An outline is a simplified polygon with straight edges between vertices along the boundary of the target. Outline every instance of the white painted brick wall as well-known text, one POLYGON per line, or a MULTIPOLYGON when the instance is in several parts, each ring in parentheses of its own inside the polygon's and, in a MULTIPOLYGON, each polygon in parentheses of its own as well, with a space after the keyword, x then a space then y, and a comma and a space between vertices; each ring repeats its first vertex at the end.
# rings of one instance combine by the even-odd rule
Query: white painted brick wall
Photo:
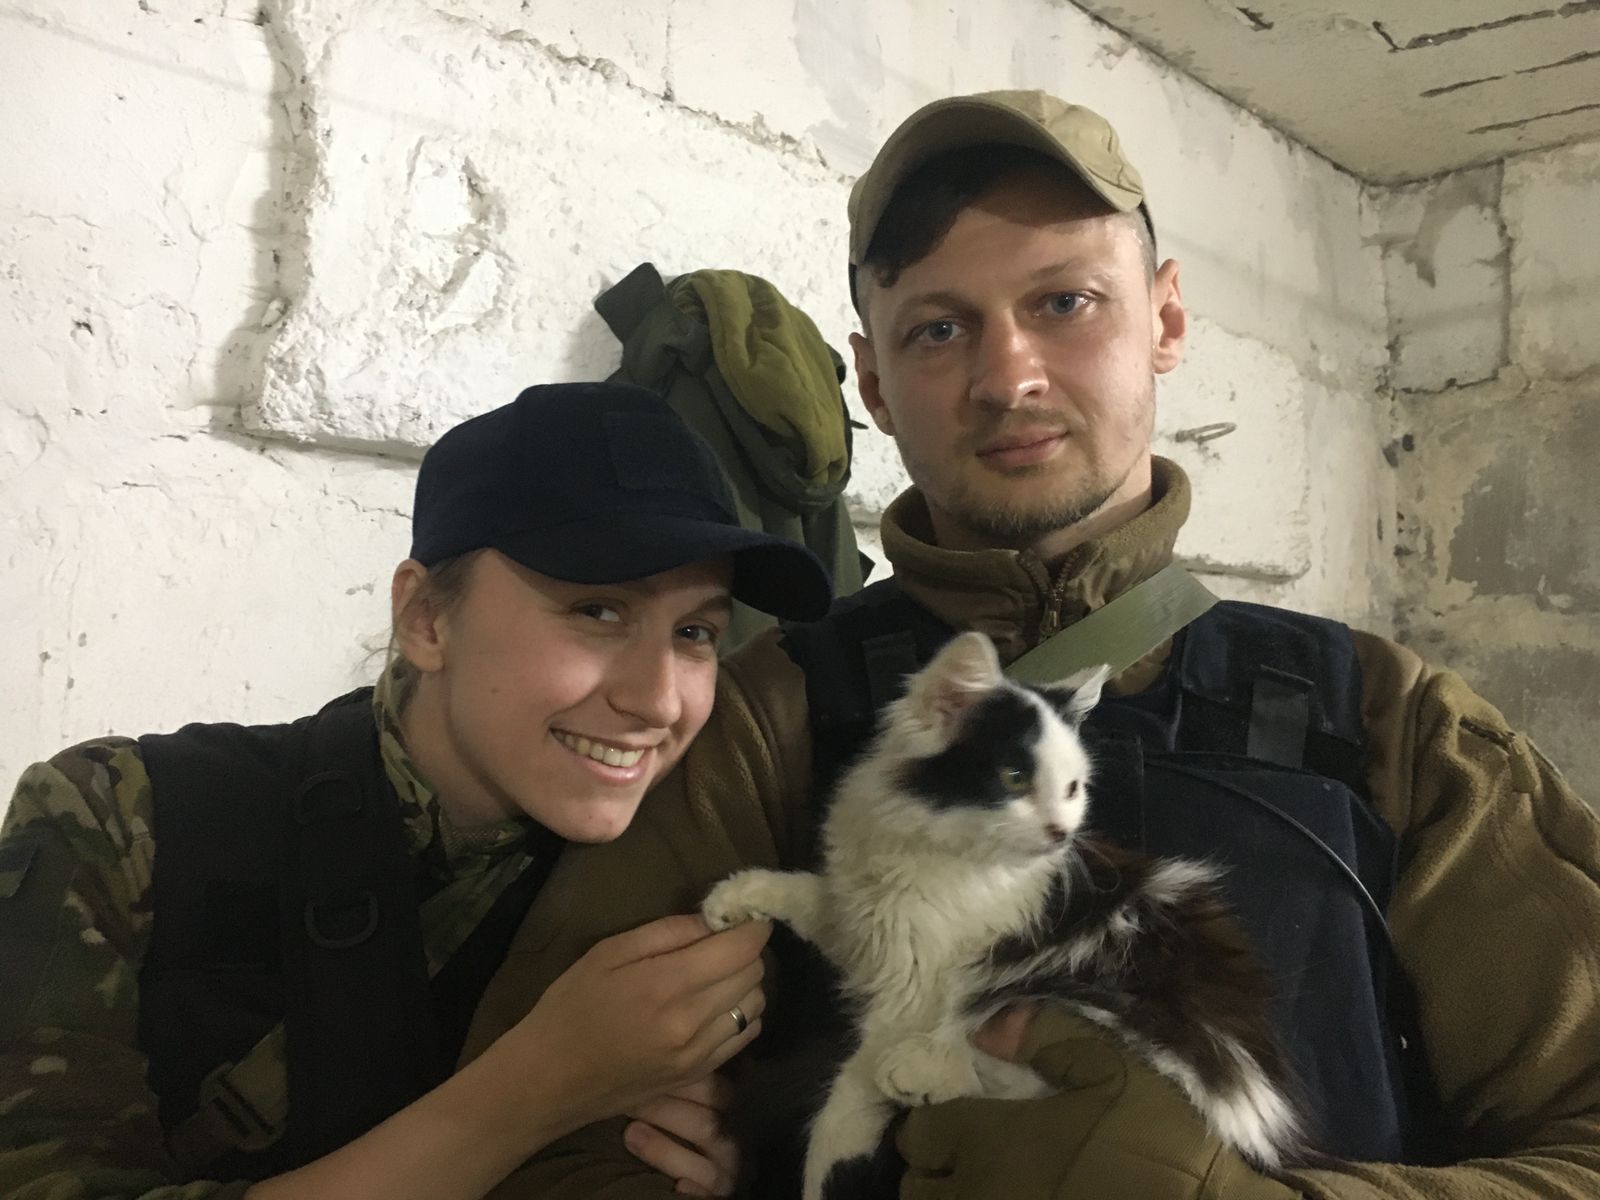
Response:
MULTIPOLYGON (((0 779, 78 737, 168 727, 182 720, 290 718, 364 676, 363 644, 385 628, 387 574, 404 552, 412 463, 421 446, 451 421, 506 401, 525 382, 606 372, 617 354, 589 301, 644 257, 671 273, 716 264, 765 274, 810 312, 839 349, 852 324, 843 282, 844 194, 884 133, 917 103, 954 90, 1043 85, 1106 111, 1148 177, 1164 252, 1179 256, 1196 330, 1190 363, 1161 384, 1158 441, 1195 471, 1199 503, 1181 551, 1232 592, 1386 624, 1389 563, 1372 530, 1387 503, 1386 409, 1373 398, 1387 360, 1381 257, 1358 184, 1070 8, 1047 0, 994 0, 978 18, 919 0, 740 0, 540 1, 525 13, 519 0, 266 0, 259 20, 252 0, 0 0, 0 162, 0 558, 0 779), (1176 435, 1221 420, 1236 430, 1202 445, 1176 435)), ((861 435, 853 494, 866 523, 900 484, 891 444, 874 432, 861 435)))

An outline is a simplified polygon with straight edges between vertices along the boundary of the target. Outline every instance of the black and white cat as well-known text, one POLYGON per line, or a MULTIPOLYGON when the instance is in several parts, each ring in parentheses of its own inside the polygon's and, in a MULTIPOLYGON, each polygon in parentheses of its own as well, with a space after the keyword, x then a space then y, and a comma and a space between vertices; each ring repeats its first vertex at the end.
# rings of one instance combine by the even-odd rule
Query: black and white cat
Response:
POLYGON ((989 639, 969 632, 952 639, 884 712, 874 741, 842 778, 823 825, 823 872, 744 871, 713 887, 702 909, 713 930, 756 917, 779 919, 819 949, 840 974, 844 1000, 854 1016, 854 1042, 811 1125, 804 1171, 803 1200, 823 1200, 830 1178, 840 1183, 873 1156, 900 1108, 968 1096, 1027 1099, 1051 1090, 1033 1071, 978 1052, 969 1035, 1009 1003, 1040 999, 1064 1003, 1111 1033, 1179 1086, 1220 1138, 1264 1170, 1273 1170, 1299 1151, 1301 1134, 1289 1091, 1288 1070, 1269 1028, 1266 980, 1212 885, 1213 871, 1192 861, 1143 859, 1082 836, 1091 766, 1077 729, 1099 698, 1105 668, 1036 690, 1005 679, 989 639))

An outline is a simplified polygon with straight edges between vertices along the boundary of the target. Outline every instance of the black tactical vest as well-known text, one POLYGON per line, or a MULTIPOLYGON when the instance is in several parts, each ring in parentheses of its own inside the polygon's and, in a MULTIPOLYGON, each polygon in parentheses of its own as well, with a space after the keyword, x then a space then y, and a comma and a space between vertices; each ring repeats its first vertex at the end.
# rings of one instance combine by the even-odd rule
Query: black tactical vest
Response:
MULTIPOLYGON (((1274 1023, 1302 1084, 1302 1100, 1318 1149, 1343 1160, 1433 1162, 1443 1151, 1409 990, 1394 955, 1384 918, 1397 870, 1397 838, 1371 807, 1364 780, 1365 736, 1360 717, 1361 676, 1348 628, 1335 622, 1247 603, 1221 602, 1178 634, 1160 682, 1139 696, 1103 698, 1084 726, 1095 768, 1088 824, 1100 835, 1144 853, 1203 859, 1224 868, 1223 889, 1275 984, 1274 1023)), ((886 580, 843 602, 824 621, 786 627, 785 648, 807 674, 817 794, 824 797, 874 727, 877 711, 954 632, 886 580)))
POLYGON ((155 855, 152 937, 140 974, 140 1049, 145 1053, 162 1123, 169 1132, 194 1114, 204 1094, 216 1095, 214 1073, 238 1061, 280 1022, 285 1026, 288 1093, 287 1125, 263 1119, 238 1100, 218 1107, 239 1136, 224 1157, 204 1165, 207 1178, 260 1179, 288 1170, 345 1145, 443 1080, 453 1065, 473 1010, 545 875, 555 848, 546 844, 429 986, 418 912, 427 885, 408 850, 396 796, 383 769, 369 689, 361 689, 290 725, 197 724, 139 740, 153 792, 155 855))

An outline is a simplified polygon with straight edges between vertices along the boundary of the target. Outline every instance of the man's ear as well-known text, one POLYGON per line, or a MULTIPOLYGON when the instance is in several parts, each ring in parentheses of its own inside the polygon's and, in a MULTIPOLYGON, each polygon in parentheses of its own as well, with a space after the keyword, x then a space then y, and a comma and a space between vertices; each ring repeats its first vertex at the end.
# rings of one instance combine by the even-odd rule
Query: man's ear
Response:
POLYGON ((854 354, 856 379, 859 393, 865 407, 880 431, 890 436, 894 436, 894 428, 880 389, 875 350, 871 341, 861 334, 851 333, 850 344, 854 354))
POLYGON ((407 559, 397 566, 391 583, 391 618, 395 644, 407 660, 420 672, 433 673, 443 668, 445 657, 445 636, 442 617, 430 600, 426 586, 429 571, 415 559, 407 559))
POLYGON ((1157 272, 1151 288, 1153 346, 1152 363, 1155 374, 1166 374, 1181 363, 1187 331, 1187 315, 1183 304, 1179 282, 1179 265, 1176 260, 1167 259, 1157 272))

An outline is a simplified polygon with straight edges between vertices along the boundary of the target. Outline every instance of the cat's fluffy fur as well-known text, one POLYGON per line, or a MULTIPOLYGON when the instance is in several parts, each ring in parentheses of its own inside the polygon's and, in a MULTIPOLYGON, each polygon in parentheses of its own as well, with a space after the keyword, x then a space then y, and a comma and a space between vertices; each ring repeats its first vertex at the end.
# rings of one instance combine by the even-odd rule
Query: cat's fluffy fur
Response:
POLYGON ((1213 872, 1199 863, 1134 857, 1083 836, 1090 765, 1076 728, 1098 699, 1104 669, 1042 689, 1006 681, 987 637, 972 632, 953 639, 884 712, 876 739, 841 780, 825 821, 823 873, 745 871, 714 887, 702 909, 713 929, 758 916, 780 919, 817 947, 841 973, 844 998, 854 1014, 856 1039, 810 1128, 803 1196, 818 1200, 872 1157, 899 1108, 967 1096, 1030 1098, 1050 1090, 1033 1072, 976 1051, 969 1036, 988 1017, 1009 1003, 1040 998, 1064 1003, 1103 1027, 1179 1085, 1221 1139, 1268 1171, 1297 1151, 1300 1136, 1283 1062, 1269 1030, 1265 979, 1212 887, 1213 872))

